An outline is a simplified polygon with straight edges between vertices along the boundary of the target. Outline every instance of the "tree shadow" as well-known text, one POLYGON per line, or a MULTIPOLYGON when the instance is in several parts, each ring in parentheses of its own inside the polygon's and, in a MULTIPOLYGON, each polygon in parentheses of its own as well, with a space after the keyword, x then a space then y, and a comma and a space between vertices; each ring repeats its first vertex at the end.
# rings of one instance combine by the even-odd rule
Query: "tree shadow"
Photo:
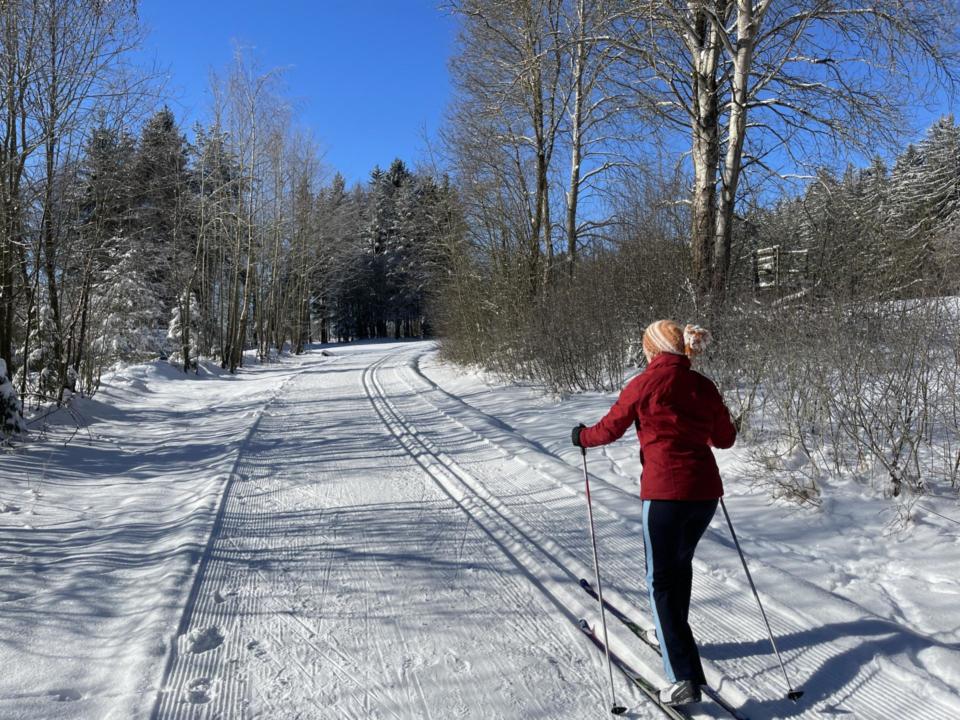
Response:
MULTIPOLYGON (((960 667, 960 644, 941 642, 881 618, 865 618, 857 621, 834 623, 776 637, 776 641, 790 673, 789 655, 829 646, 832 650, 844 648, 818 664, 816 671, 808 677, 790 677, 795 689, 801 687, 805 694, 797 704, 785 698, 786 688, 783 697, 769 700, 750 699, 742 708, 747 715, 756 718, 787 718, 801 715, 809 711, 814 704, 823 703, 818 712, 836 715, 853 714, 842 706, 844 701, 864 689, 870 679, 879 672, 879 665, 887 658, 893 665, 896 658, 906 655, 916 660, 922 652, 937 649, 956 654, 956 662, 960 667)), ((772 658, 769 640, 764 638, 757 640, 706 645, 702 649, 703 658, 716 662, 752 656, 768 655, 772 658)), ((773 661, 770 671, 777 675, 777 681, 783 684, 778 665, 773 661)), ((888 717, 903 717, 891 708, 888 717)))

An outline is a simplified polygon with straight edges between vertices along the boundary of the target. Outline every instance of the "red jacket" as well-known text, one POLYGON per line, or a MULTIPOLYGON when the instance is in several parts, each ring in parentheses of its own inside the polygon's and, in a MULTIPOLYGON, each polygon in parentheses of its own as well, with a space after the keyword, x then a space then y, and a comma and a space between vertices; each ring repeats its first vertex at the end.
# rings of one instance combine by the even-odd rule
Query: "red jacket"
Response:
POLYGON ((730 448, 736 439, 736 431, 717 388, 708 378, 692 370, 688 357, 664 353, 657 356, 644 371, 629 382, 605 417, 595 425, 581 430, 580 441, 584 448, 608 444, 621 437, 630 425, 635 425, 641 446, 640 455, 643 468, 641 479, 641 499, 708 500, 723 496, 722 483, 711 447, 730 448))

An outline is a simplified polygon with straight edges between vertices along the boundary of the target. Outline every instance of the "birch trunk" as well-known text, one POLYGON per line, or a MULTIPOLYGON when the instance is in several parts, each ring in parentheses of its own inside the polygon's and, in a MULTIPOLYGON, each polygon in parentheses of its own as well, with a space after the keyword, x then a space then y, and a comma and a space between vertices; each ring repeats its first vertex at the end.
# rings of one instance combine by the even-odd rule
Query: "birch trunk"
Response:
POLYGON ((699 301, 707 300, 712 285, 713 251, 716 229, 716 193, 720 152, 718 123, 719 119, 717 73, 721 47, 717 29, 704 10, 699 10, 695 16, 694 33, 688 33, 687 43, 692 55, 693 67, 693 96, 694 114, 692 132, 692 159, 694 167, 694 184, 692 202, 692 259, 695 290, 699 301))
POLYGON ((578 34, 576 40, 576 49, 574 53, 573 76, 573 94, 571 112, 571 160, 569 186, 568 185, 565 229, 569 275, 573 278, 577 256, 577 211, 581 178, 582 147, 583 93, 583 79, 586 56, 586 48, 584 35, 585 27, 585 0, 577 0, 577 20, 578 34))
POLYGON ((729 272, 733 225, 737 191, 742 168, 744 140, 746 136, 748 91, 757 29, 769 4, 769 0, 760 3, 755 11, 752 0, 737 0, 737 41, 732 70, 732 87, 726 151, 721 176, 721 195, 716 218, 711 303, 714 308, 719 308, 723 305, 729 272))

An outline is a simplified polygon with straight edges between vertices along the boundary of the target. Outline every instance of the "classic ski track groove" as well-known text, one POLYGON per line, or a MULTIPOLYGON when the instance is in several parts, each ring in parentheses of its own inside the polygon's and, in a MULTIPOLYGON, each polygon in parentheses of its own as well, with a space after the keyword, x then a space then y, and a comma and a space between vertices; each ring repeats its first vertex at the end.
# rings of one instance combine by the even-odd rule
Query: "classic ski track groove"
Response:
MULTIPOLYGON (((520 605, 509 601, 511 597, 519 598, 529 591, 529 584, 508 574, 500 573, 488 558, 481 558, 479 564, 492 570, 490 575, 500 587, 495 593, 484 593, 484 597, 498 598, 497 605, 485 603, 492 616, 499 615, 501 624, 500 633, 508 633, 525 640, 528 647, 538 647, 558 657, 564 656, 565 646, 551 635, 533 632, 529 620, 520 623, 509 614, 504 617, 503 606, 520 605)), ((399 449, 411 458, 418 468, 425 471, 424 476, 430 480, 458 512, 463 509, 442 483, 438 483, 434 473, 408 448, 386 419, 377 403, 386 401, 371 389, 377 370, 391 358, 385 356, 365 369, 361 379, 367 399, 380 418, 383 429, 397 444, 399 449)), ((507 686, 503 691, 507 693, 512 705, 523 709, 524 714, 528 714, 532 708, 541 705, 542 690, 525 683, 521 675, 518 679, 518 688, 507 686), (515 693, 517 689, 524 691, 522 697, 515 693)), ((488 535, 482 525, 467 513, 460 545, 472 526, 476 527, 477 532, 488 535)), ((461 702, 463 714, 467 712, 465 704, 461 702)), ((459 698, 460 687, 453 690, 459 698)), ((474 565, 478 563, 478 558, 471 558, 474 565)), ((456 556, 463 557, 458 549, 456 556)), ((498 555, 502 548, 494 550, 498 555)))
MULTIPOLYGON (((420 506, 423 522, 404 554, 427 561, 435 555, 450 566, 440 565, 440 575, 459 578, 463 564, 483 582, 460 583, 476 619, 503 622, 496 632, 512 639, 509 647, 531 649, 529 670, 493 666, 480 689, 501 687, 502 718, 513 718, 513 712, 558 718, 556 701, 543 696, 543 666, 533 657, 556 657, 562 678, 574 662, 597 662, 594 652, 579 649, 539 599, 524 611, 537 594, 526 576, 513 572, 513 562, 410 453, 382 421, 363 381, 371 372, 369 365, 388 361, 379 354, 353 354, 346 382, 335 386, 332 409, 309 410, 310 399, 327 390, 323 380, 304 380, 326 368, 308 367, 262 411, 262 424, 249 435, 233 471, 239 481, 224 499, 206 561, 198 574, 196 599, 176 641, 178 653, 157 702, 157 718, 216 720, 231 718, 393 718, 484 717, 470 666, 444 648, 443 635, 436 635, 434 654, 412 645, 417 621, 391 611, 392 598, 403 599, 403 573, 386 559, 382 530, 367 531, 366 519, 378 510, 347 494, 346 481, 356 477, 363 457, 375 458, 374 473, 388 464, 399 489, 392 495, 402 504, 420 506), (360 401, 366 402, 359 425, 363 439, 341 456, 336 448, 349 431, 338 432, 329 448, 314 452, 297 440, 324 433, 323 424, 356 417, 360 401), (216 625, 225 640, 217 650, 191 655, 185 632, 216 625), (430 676, 421 659, 446 665, 443 704, 434 686, 428 701, 422 680, 430 676), (187 702, 188 690, 199 678, 211 681, 208 702, 187 702), (344 557, 362 559, 368 571, 344 570, 344 557), (321 523, 322 507, 340 516, 321 523), (317 458, 323 466, 319 472, 304 468, 317 458), (295 563, 298 553, 310 556, 304 565, 295 563)), ((579 683, 600 701, 603 686, 589 664, 579 683)))
MULTIPOLYGON (((395 358, 395 354, 390 354, 368 367, 364 374, 364 384, 371 402, 386 425, 405 449, 435 480, 441 487, 486 533, 555 606, 575 624, 589 613, 589 605, 584 602, 578 585, 576 594, 562 584, 556 584, 542 568, 546 565, 560 566, 570 576, 571 572, 543 547, 549 543, 543 540, 531 541, 531 532, 506 511, 499 501, 481 490, 473 476, 422 436, 413 422, 401 412, 387 395, 377 377, 378 372, 387 361, 395 358), (534 552, 543 558, 534 558, 534 552)), ((730 717, 718 706, 709 706, 716 714, 686 708, 673 711, 663 708, 647 697, 648 705, 668 717, 730 717)), ((624 648, 615 648, 615 637, 611 635, 611 650, 628 663, 637 653, 624 648)), ((641 692, 630 682, 631 691, 635 697, 641 692)), ((643 673, 644 665, 633 668, 643 673)), ((622 700, 622 683, 617 697, 622 700)))
MULTIPOLYGON (((422 416, 421 431, 442 446, 457 434, 448 428, 432 430, 430 424, 441 425, 440 417, 481 443, 490 447, 504 460, 526 468, 526 475, 535 473, 562 493, 583 499, 581 494, 553 476, 541 466, 547 463, 568 474, 575 471, 549 451, 456 396, 452 396, 423 374, 418 363, 429 350, 420 349, 407 353, 403 367, 395 366, 396 376, 409 390, 408 396, 432 408, 422 416), (518 458, 500 442, 482 434, 430 398, 434 395, 479 419, 481 424, 511 435, 511 440, 542 453, 545 461, 536 466, 518 458)), ((819 712, 850 712, 859 717, 882 718, 915 718, 917 709, 923 707, 923 716, 950 717, 954 708, 938 703, 935 698, 923 698, 904 693, 900 683, 890 688, 873 662, 848 681, 849 693, 827 696, 815 702, 777 708, 791 717, 819 717, 819 712)), ((752 597, 746 584, 727 578, 716 580, 702 563, 698 563, 701 572, 693 588, 697 633, 704 644, 728 642, 731 637, 765 639, 752 597), (735 617, 749 618, 749 626, 730 622, 735 617), (712 604, 709 597, 723 599, 712 604)), ((612 522, 598 523, 598 541, 606 550, 603 561, 606 594, 627 611, 646 617, 646 587, 642 569, 643 547, 641 533, 628 534, 630 521, 594 497, 594 513, 607 516, 612 522)), ((759 716, 751 706, 755 701, 783 697, 785 689, 773 654, 763 655, 723 661, 722 666, 705 660, 708 679, 719 689, 733 685, 739 698, 729 697, 729 688, 723 696, 747 715, 759 716)), ((819 645, 781 652, 796 686, 801 687, 805 679, 834 655, 819 645)), ((783 606, 776 598, 764 596, 764 607, 778 636, 817 626, 817 622, 783 606)), ((578 542, 564 543, 563 554, 576 553, 576 564, 590 567, 589 549, 578 542)), ((545 518, 531 518, 521 510, 521 516, 547 538, 556 536, 545 518)), ((516 492, 521 488, 501 472, 483 483, 489 487, 506 486, 516 492)), ((837 641, 840 653, 848 648, 843 637, 837 641)), ((897 665, 895 673, 910 674, 910 669, 897 665)), ((506 500, 510 493, 490 490, 493 494, 506 500)), ((555 517, 567 514, 563 509, 550 508, 555 517)), ((716 539, 717 531, 708 530, 705 540, 716 539)), ((571 516, 553 527, 568 527, 571 516)), ((868 617, 873 614, 857 606, 868 617)), ((839 597, 841 603, 856 605, 839 597)), ((538 509, 546 513, 542 503, 538 509)))
MULTIPOLYGON (((516 559, 477 517, 476 513, 469 510, 455 491, 451 492, 449 481, 438 476, 436 466, 425 462, 424 458, 429 456, 429 449, 423 448, 419 452, 404 440, 409 436, 397 428, 398 421, 402 426, 402 418, 398 419, 386 395, 381 392, 377 378, 378 371, 397 353, 391 353, 366 367, 361 379, 367 399, 380 418, 386 431, 394 438, 399 446, 425 473, 448 499, 463 512, 467 521, 492 540, 505 557, 515 564, 530 578, 528 567, 518 563, 516 559), (388 415, 395 417, 392 422, 388 415)), ((552 655, 563 656, 564 645, 552 635, 546 637, 532 632, 529 621, 520 622, 508 614, 505 619, 501 617, 500 633, 511 633, 526 640, 530 646, 552 651, 552 655)), ((490 606, 491 614, 497 613, 501 615, 503 607, 510 606, 510 601, 503 598, 520 595, 520 589, 527 589, 529 584, 500 573, 492 573, 505 588, 495 595, 500 599, 496 606, 490 606)), ((512 704, 525 714, 530 714, 532 706, 540 704, 541 689, 521 683, 526 695, 523 699, 513 696, 513 688, 505 688, 510 694, 512 704)), ((494 569, 489 560, 483 560, 481 564, 494 569)), ((466 534, 469 525, 463 527, 466 534)))
MULTIPOLYGON (((451 476, 452 461, 438 457, 422 440, 416 439, 421 448, 412 447, 404 438, 414 438, 416 434, 404 431, 407 421, 397 412, 377 381, 377 373, 392 356, 386 356, 369 367, 363 375, 367 396, 386 426, 401 446, 427 473, 448 497, 456 503, 470 520, 478 526, 523 573, 537 585, 540 589, 556 606, 559 602, 555 594, 542 587, 531 568, 539 564, 534 561, 522 562, 517 546, 508 548, 497 534, 502 532, 502 528, 491 529, 498 524, 481 518, 489 504, 468 487, 466 493, 461 494, 458 490, 464 483, 451 476), (433 465, 424 461, 424 457, 435 460, 433 465), (451 487, 451 478, 456 485, 451 487), (388 414, 395 419, 390 420, 388 414)), ((530 634, 526 623, 511 621, 513 634, 528 638, 531 644, 544 645, 544 637, 530 634)), ((569 600, 562 607, 570 620, 578 616, 570 609, 578 604, 569 600)), ((536 701, 539 694, 536 688, 527 687, 527 701, 536 701)), ((499 515, 495 509, 489 508, 497 519, 499 515)), ((580 634, 579 630, 570 637, 575 637, 580 634)), ((503 609, 501 605, 493 610, 503 609)))
MULTIPOLYGON (((297 418, 298 400, 281 397, 288 387, 326 369, 323 361, 285 377, 240 444, 203 551, 151 718, 158 719, 323 717, 332 691, 351 704, 338 717, 411 717, 394 711, 395 687, 387 698, 370 673, 396 677, 418 717, 431 717, 417 666, 396 665, 397 647, 412 658, 402 622, 371 623, 379 610, 369 604, 374 586, 383 592, 389 567, 381 565, 371 534, 361 534, 358 548, 379 578, 364 576, 363 607, 354 603, 350 617, 385 637, 374 640, 363 658, 352 658, 329 622, 339 596, 331 581, 336 553, 324 552, 306 585, 283 565, 302 551, 317 551, 298 540, 288 544, 270 535, 284 528, 278 513, 318 504, 317 482, 295 482, 271 472, 272 445, 297 418), (188 654, 186 630, 214 625, 225 638, 217 652, 188 654), (198 678, 211 679, 211 698, 206 704, 184 703, 184 691, 198 678), (312 688, 316 683, 319 661, 335 685, 308 696, 299 691, 296 715, 290 708, 298 683, 312 688), (243 620, 260 612, 274 620, 257 622, 252 657, 243 620), (264 538, 271 558, 262 565, 255 546, 246 547, 244 537, 264 538), (228 506, 242 512, 246 525, 227 515, 228 506), (221 561, 216 552, 222 546, 233 558, 221 561), (236 490, 234 481, 242 469, 247 477, 236 490), (240 671, 230 658, 249 658, 240 671), (220 603, 214 591, 235 592, 220 603), (382 652, 392 643, 393 666, 382 652)), ((443 390, 419 370, 419 359, 428 351, 422 346, 353 355, 362 392, 382 423, 377 433, 393 439, 413 464, 398 477, 411 488, 421 469, 436 487, 440 513, 463 512, 463 531, 436 538, 459 564, 467 537, 483 537, 493 552, 505 556, 521 573, 493 573, 494 590, 504 605, 519 604, 532 585, 574 624, 581 616, 598 623, 596 607, 577 585, 580 576, 592 578, 592 560, 585 539, 585 510, 576 483, 558 479, 578 472, 545 449, 443 390)), ((922 705, 903 676, 911 669, 876 657, 832 694, 800 706, 775 705, 763 713, 765 699, 783 696, 782 680, 772 655, 764 654, 707 664, 708 677, 741 712, 757 720, 767 717, 818 717, 817 711, 847 713, 863 718, 912 717, 947 717, 950 711, 934 697, 922 705)), ((595 498, 606 594, 627 612, 646 617, 641 541, 635 523, 595 498)), ((745 584, 712 575, 704 564, 694 589, 698 634, 707 644, 764 637, 745 584)), ((827 649, 810 645, 783 653, 795 685, 854 644, 840 637, 827 649)), ((536 635, 518 612, 501 627, 558 658, 582 631, 536 635)), ((623 628, 627 641, 611 634, 611 649, 646 675, 659 674, 659 659, 623 628)), ((809 620, 765 596, 765 606, 778 635, 808 628, 809 620)), ((522 677, 504 687, 509 706, 536 712, 538 692, 522 677)), ((460 683, 453 683, 446 714, 451 717, 468 713, 460 683)), ((327 523, 312 539, 336 547, 343 526, 327 523)), ((727 717, 716 705, 693 708, 696 717, 727 717)), ((469 558, 475 568, 497 569, 492 554, 469 558)), ((325 455, 334 479, 345 471, 334 456, 325 455)), ((630 701, 618 679, 618 701, 630 701)), ((343 485, 332 481, 324 491, 337 492, 343 485)))

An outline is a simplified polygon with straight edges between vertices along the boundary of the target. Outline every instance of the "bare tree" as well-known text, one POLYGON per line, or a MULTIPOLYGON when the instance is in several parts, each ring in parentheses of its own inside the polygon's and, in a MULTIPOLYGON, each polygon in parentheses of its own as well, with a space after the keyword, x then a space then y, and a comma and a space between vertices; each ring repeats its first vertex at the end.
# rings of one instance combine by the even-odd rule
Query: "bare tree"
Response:
POLYGON ((493 181, 489 187, 500 202, 502 220, 489 219, 495 224, 490 228, 505 242, 514 242, 522 248, 526 291, 533 297, 549 272, 553 254, 550 175, 560 127, 564 119, 565 99, 560 87, 564 48, 560 33, 562 0, 464 0, 453 7, 464 19, 461 54, 451 63, 461 96, 451 138, 467 164, 476 163, 473 170, 493 181), (504 229, 518 213, 524 218, 523 228, 504 229))
POLYGON ((608 223, 595 213, 583 219, 578 212, 583 194, 592 191, 613 170, 629 164, 626 154, 636 129, 626 127, 622 121, 631 102, 614 76, 621 63, 621 47, 605 39, 616 17, 616 4, 605 0, 571 0, 563 10, 562 41, 567 62, 562 81, 566 96, 567 126, 563 128, 559 142, 569 148, 569 177, 565 194, 565 214, 564 235, 569 272, 573 275, 581 235, 592 235, 608 223))
POLYGON ((627 1, 617 37, 631 52, 635 69, 634 85, 649 109, 658 112, 665 127, 688 134, 693 168, 692 217, 692 259, 696 293, 700 302, 722 305, 729 270, 733 221, 743 174, 748 168, 782 178, 818 158, 825 147, 838 154, 867 150, 897 137, 904 128, 903 110, 916 100, 922 100, 926 86, 942 79, 952 83, 958 45, 958 7, 949 0, 691 0, 687 2, 660 0, 652 2, 627 1))
POLYGON ((322 169, 320 163, 320 154, 314 142, 307 136, 302 134, 294 136, 289 148, 291 171, 291 226, 287 270, 289 278, 287 284, 287 297, 284 309, 286 316, 285 327, 295 353, 302 353, 310 337, 311 281, 316 275, 322 252, 321 240, 322 236, 319 225, 319 193, 317 185, 322 180, 322 169))
MULTIPOLYGON (((24 296, 29 296, 31 287, 25 228, 25 207, 28 201, 24 187, 28 160, 42 144, 42 136, 27 109, 38 64, 38 47, 41 36, 40 20, 30 0, 19 2, 8 0, 0 4, 0 74, 0 84, 3 88, 2 103, 2 145, 0 149, 0 276, 0 356, 11 376, 17 369, 14 356, 17 309, 24 296)), ((29 335, 31 312, 28 308, 25 337, 29 335)), ((19 391, 24 395, 26 377, 19 391)))
POLYGON ((266 153, 279 102, 275 94, 278 70, 260 72, 238 48, 235 54, 235 62, 226 83, 226 123, 237 159, 241 190, 239 210, 240 220, 235 226, 235 243, 232 254, 233 268, 231 272, 226 340, 221 362, 232 371, 242 365, 242 354, 248 332, 251 312, 255 310, 255 298, 258 291, 260 265, 258 261, 264 245, 262 218, 266 194, 264 189, 266 153))
MULTIPOLYGON (((69 203, 64 193, 70 185, 69 174, 74 171, 81 140, 94 118, 114 102, 112 97, 120 92, 120 58, 140 39, 133 2, 67 2, 63 0, 13 0, 0 3, 1 44, 0 83, 4 88, 0 166, 2 170, 0 264, 0 355, 10 369, 15 368, 14 340, 18 335, 24 339, 20 352, 24 364, 31 355, 30 340, 40 327, 36 311, 42 301, 49 310, 50 326, 42 329, 52 344, 47 388, 59 401, 82 352, 88 294, 82 292, 66 306, 62 264, 70 261, 63 227, 69 203), (24 325, 17 329, 17 310, 21 308, 24 325), (27 223, 31 216, 37 217, 35 225, 27 223)), ((26 371, 21 380, 21 391, 26 390, 26 371)), ((134 95, 127 86, 121 93, 134 95)))

